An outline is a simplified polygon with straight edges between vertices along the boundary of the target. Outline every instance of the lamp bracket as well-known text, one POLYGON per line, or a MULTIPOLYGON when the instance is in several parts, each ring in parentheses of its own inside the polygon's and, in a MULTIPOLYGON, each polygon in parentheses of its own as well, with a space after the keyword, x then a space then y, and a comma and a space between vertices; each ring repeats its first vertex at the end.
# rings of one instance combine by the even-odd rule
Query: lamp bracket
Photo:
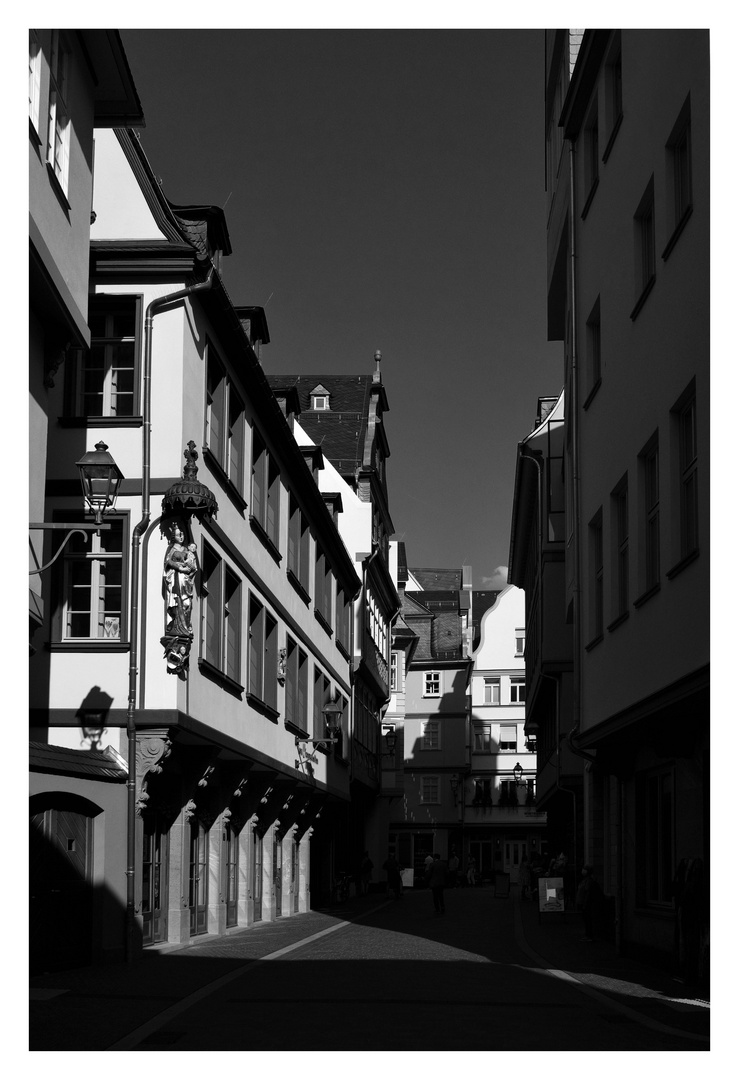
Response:
POLYGON ((112 528, 111 523, 101 524, 41 523, 34 522, 29 524, 29 529, 56 530, 68 529, 68 534, 51 560, 39 568, 29 571, 29 576, 40 574, 53 565, 60 556, 73 535, 79 533, 86 538, 86 534, 103 530, 108 530, 112 528))

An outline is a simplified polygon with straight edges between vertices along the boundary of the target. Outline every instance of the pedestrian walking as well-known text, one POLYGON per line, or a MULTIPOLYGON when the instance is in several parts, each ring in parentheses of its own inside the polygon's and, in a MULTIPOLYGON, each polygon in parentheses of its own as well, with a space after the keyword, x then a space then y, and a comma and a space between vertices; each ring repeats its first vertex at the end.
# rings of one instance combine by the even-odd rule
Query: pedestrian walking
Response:
POLYGON ((594 878, 592 866, 586 864, 583 868, 576 896, 576 907, 582 911, 585 931, 584 941, 590 942, 594 941, 594 924, 596 912, 602 895, 600 887, 594 878))
POLYGON ((402 883, 399 863, 393 854, 390 853, 383 866, 387 873, 388 885, 389 889, 393 892, 396 900, 401 899, 401 891, 402 883))
POLYGON ((367 895, 369 892, 373 867, 373 863, 369 856, 369 852, 365 850, 361 864, 360 870, 361 890, 362 895, 367 895))
POLYGON ((468 885, 475 886, 476 882, 476 860, 470 855, 467 860, 467 871, 466 876, 468 885))
POLYGON ((448 887, 457 887, 460 862, 455 850, 453 848, 448 864, 448 887))
POLYGON ((448 865, 446 861, 441 859, 439 853, 434 853, 433 857, 433 861, 428 874, 428 883, 431 889, 434 907, 437 914, 445 914, 444 890, 447 879, 448 871, 448 865))

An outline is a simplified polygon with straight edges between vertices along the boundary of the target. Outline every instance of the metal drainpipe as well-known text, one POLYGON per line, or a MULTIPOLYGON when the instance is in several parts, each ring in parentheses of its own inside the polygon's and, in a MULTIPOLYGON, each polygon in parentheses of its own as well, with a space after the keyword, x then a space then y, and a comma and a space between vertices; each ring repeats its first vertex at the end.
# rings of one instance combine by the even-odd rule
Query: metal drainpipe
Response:
POLYGON ((133 530, 131 546, 130 641, 129 686, 127 717, 128 759, 127 803, 126 926, 126 959, 130 964, 134 960, 135 922, 136 791, 136 743, 135 714, 137 703, 139 587, 139 577, 141 538, 147 527, 150 517, 151 398, 152 333, 153 318, 162 308, 198 292, 209 290, 212 286, 214 266, 205 281, 152 300, 146 309, 144 326, 143 417, 142 442, 142 517, 133 530))
POLYGON ((570 181, 570 268, 571 310, 571 404, 572 458, 574 550, 574 570, 573 607, 575 676, 573 686, 573 727, 567 739, 574 738, 580 729, 582 669, 580 649, 582 635, 581 622, 580 506, 578 383, 577 319, 576 225, 575 220, 575 140, 570 138, 569 167, 570 181))

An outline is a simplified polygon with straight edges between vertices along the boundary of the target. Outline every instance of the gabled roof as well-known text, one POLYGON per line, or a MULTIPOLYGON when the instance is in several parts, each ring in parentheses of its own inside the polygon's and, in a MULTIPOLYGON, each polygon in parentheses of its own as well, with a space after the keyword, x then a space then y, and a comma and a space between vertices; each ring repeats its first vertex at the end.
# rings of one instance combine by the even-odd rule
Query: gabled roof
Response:
POLYGON ((127 778, 127 768, 108 747, 104 751, 94 750, 78 750, 36 742, 29 742, 29 766, 31 771, 52 773, 70 776, 108 781, 124 782, 127 778))
POLYGON ((424 591, 428 590, 435 591, 459 591, 463 585, 461 569, 436 569, 409 567, 410 572, 424 591))
POLYGON ((341 375, 278 375, 269 377, 270 386, 276 391, 293 388, 297 389, 300 405, 300 425, 342 475, 353 475, 364 463, 365 442, 370 415, 370 404, 373 390, 380 393, 379 412, 387 411, 387 400, 382 384, 374 381, 372 375, 345 376, 341 375), (311 394, 319 387, 330 396, 330 410, 311 410, 311 394))

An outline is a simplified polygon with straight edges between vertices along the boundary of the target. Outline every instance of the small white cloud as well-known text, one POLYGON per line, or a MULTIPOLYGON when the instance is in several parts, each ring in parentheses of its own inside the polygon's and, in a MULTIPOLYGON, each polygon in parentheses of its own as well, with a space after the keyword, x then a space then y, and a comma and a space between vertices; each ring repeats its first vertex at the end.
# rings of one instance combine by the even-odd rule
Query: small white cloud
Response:
POLYGON ((491 576, 482 577, 481 581, 483 588, 494 590, 502 590, 508 585, 508 570, 507 566, 499 566, 493 572, 491 576))

